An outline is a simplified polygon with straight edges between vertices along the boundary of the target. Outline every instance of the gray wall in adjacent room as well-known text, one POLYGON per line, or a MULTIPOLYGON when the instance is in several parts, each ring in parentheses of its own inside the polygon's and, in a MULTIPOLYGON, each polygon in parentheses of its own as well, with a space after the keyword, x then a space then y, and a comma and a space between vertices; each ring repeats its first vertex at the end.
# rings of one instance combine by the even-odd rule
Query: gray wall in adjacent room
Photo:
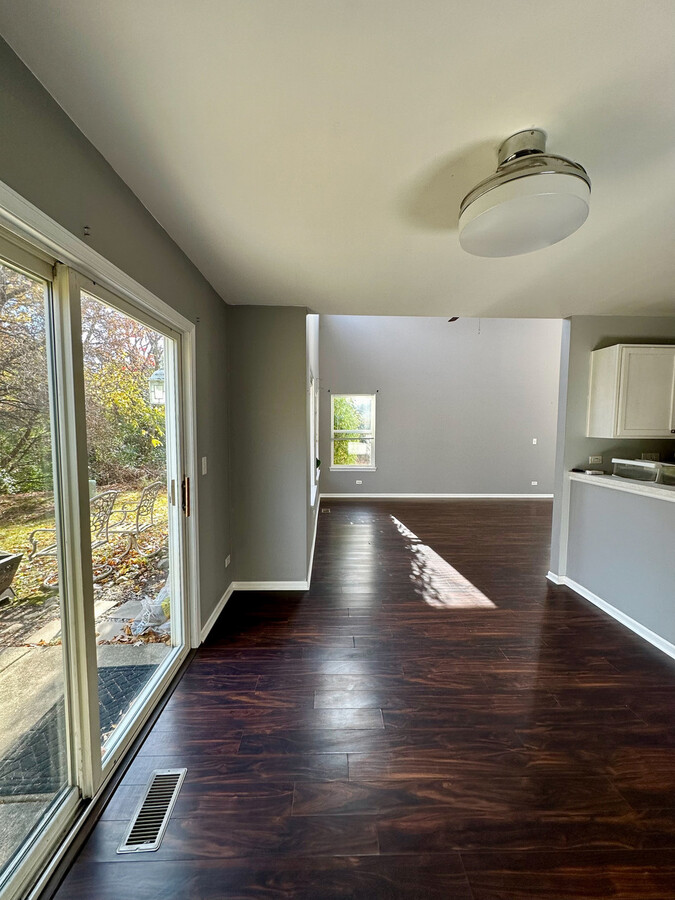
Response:
POLYGON ((608 489, 597 485, 573 482, 571 488, 568 577, 671 643, 675 644, 675 503, 608 489))
POLYGON ((233 564, 236 581, 304 581, 307 576, 307 393, 306 310, 301 308, 239 306, 229 308, 230 410, 234 544, 233 564))
POLYGON ((0 44, 0 121, 3 129, 0 144, 0 179, 79 238, 87 224, 92 232, 87 241, 93 248, 193 322, 197 322, 197 383, 198 455, 209 457, 208 475, 199 479, 198 492, 200 544, 202 622, 207 619, 230 581, 223 562, 230 549, 227 475, 229 463, 225 399, 227 392, 226 335, 226 305, 95 148, 89 142, 2 39, 0 44))
POLYGON ((563 575, 564 558, 564 537, 561 533, 563 510, 567 502, 567 484, 565 476, 573 467, 589 467, 588 457, 592 455, 602 455, 604 470, 611 472, 611 457, 639 457, 642 452, 659 452, 663 458, 671 457, 675 449, 675 440, 608 439, 586 437, 591 352, 618 343, 675 343, 675 317, 637 317, 575 316, 565 321, 563 331, 558 439, 556 453, 556 498, 554 504, 550 571, 563 575))
POLYGON ((377 393, 376 421, 376 472, 330 472, 327 464, 322 465, 321 493, 553 493, 553 481, 561 320, 462 319, 450 324, 446 318, 321 316, 320 331, 321 395, 321 459, 330 462, 330 391, 336 393, 377 393))

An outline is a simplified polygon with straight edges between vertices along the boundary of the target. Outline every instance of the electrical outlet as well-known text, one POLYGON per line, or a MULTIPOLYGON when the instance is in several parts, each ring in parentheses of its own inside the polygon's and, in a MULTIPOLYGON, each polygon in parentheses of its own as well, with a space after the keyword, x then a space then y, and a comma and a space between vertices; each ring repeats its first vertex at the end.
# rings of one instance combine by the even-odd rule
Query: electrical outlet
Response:
POLYGON ((658 462, 660 459, 660 453, 655 453, 648 452, 641 454, 641 459, 647 461, 654 461, 658 462))
POLYGON ((231 557, 229 554, 226 558, 225 563, 226 568, 229 567, 231 559, 231 557))
POLYGON ((538 441, 539 440, 535 437, 533 438, 532 439, 532 443, 533 445, 537 445, 538 441))
POLYGON ((356 483, 357 485, 361 485, 363 483, 362 480, 356 480, 356 483))
POLYGON ((201 459, 201 471, 202 475, 206 475, 208 470, 207 463, 207 458, 208 457, 204 456, 201 459))
POLYGON ((591 455, 593 456, 589 456, 588 461, 589 459, 589 464, 593 465, 596 464, 602 464, 603 460, 602 456, 600 455, 591 455))
POLYGON ((538 481, 531 481, 531 485, 534 486, 538 486, 538 481))

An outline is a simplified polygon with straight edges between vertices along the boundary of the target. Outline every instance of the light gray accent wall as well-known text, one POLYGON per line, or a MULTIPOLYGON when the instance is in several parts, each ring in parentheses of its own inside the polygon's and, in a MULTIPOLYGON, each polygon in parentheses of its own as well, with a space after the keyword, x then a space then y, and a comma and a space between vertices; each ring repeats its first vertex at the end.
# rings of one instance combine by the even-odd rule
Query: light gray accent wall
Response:
POLYGON ((446 318, 321 316, 320 333, 322 493, 553 493, 561 320, 464 319, 449 324, 446 318), (330 472, 330 393, 376 393, 376 472, 330 472))
POLYGON ((307 576, 307 389, 306 309, 301 308, 239 306, 229 308, 230 412, 233 504, 232 517, 235 540, 233 562, 237 581, 304 581, 307 576))
POLYGON ((576 467, 589 468, 589 455, 602 455, 605 470, 611 472, 611 457, 638 457, 643 452, 659 452, 663 458, 671 457, 675 451, 675 440, 607 439, 586 437, 586 426, 589 389, 591 352, 618 343, 675 343, 675 317, 618 317, 574 316, 567 321, 568 338, 563 342, 561 370, 561 404, 556 462, 556 497, 554 503, 551 561, 550 569, 557 574, 563 574, 565 538, 563 516, 567 503, 565 473, 576 467))
POLYGON ((311 444, 312 426, 310 420, 311 412, 310 393, 310 380, 312 376, 320 385, 319 334, 319 315, 309 313, 306 317, 306 358, 307 362, 306 373, 306 411, 307 415, 306 432, 308 445, 306 478, 307 492, 307 555, 308 565, 311 558, 317 516, 319 512, 320 490, 320 485, 317 486, 312 498, 312 487, 315 470, 315 449, 311 444))
POLYGON ((675 503, 612 490, 590 484, 571 482, 568 577, 668 641, 675 644, 675 503))
POLYGON ((197 325, 197 385, 198 455, 209 457, 209 472, 198 484, 202 621, 207 620, 230 580, 223 563, 230 549, 229 502, 227 476, 229 463, 225 398, 227 394, 226 333, 226 305, 141 203, 5 43, 0 39, 0 120, 3 129, 0 144, 0 179, 79 238, 86 224, 92 229, 88 241, 92 247, 197 325))

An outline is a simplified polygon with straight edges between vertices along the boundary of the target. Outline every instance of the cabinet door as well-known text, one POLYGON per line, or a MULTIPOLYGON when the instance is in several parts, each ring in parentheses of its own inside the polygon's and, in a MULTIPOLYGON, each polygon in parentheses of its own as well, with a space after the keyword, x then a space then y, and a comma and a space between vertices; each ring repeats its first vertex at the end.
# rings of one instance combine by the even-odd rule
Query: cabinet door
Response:
POLYGON ((622 347, 620 370, 620 384, 617 426, 617 437, 670 437, 675 426, 675 347, 645 347, 622 347))

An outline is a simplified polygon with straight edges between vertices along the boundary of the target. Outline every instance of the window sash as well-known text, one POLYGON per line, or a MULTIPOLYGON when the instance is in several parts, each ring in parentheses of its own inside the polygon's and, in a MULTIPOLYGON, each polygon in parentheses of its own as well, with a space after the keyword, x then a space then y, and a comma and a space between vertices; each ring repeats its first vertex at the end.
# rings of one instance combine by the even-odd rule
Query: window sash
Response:
POLYGON ((374 439, 374 433, 373 429, 365 429, 361 430, 357 429, 335 429, 333 433, 333 439, 345 439, 352 435, 362 438, 366 437, 369 439, 374 439))
POLYGON ((331 468, 344 470, 367 469, 375 469, 375 450, 376 398, 375 394, 343 394, 331 394, 331 433, 330 437, 331 449, 331 468), (335 401, 344 398, 357 400, 362 402, 367 400, 369 405, 368 415, 370 420, 370 427, 354 428, 336 428, 335 401), (336 446, 351 441, 358 443, 368 444, 369 455, 370 459, 366 462, 336 462, 335 457, 336 446))

